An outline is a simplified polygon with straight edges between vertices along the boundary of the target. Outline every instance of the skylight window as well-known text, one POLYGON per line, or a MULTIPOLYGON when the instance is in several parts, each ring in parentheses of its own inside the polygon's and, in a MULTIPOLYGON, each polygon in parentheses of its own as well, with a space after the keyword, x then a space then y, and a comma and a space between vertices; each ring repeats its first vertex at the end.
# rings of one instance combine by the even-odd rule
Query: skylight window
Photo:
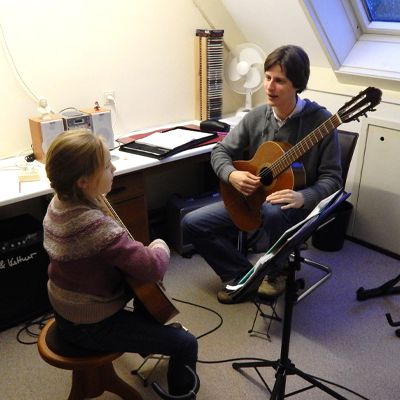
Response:
POLYGON ((400 22, 400 2, 397 0, 363 0, 364 5, 370 21, 383 22, 400 22))
POLYGON ((400 0, 300 0, 304 7, 326 52, 333 69, 338 74, 355 75, 367 77, 400 81, 400 0))

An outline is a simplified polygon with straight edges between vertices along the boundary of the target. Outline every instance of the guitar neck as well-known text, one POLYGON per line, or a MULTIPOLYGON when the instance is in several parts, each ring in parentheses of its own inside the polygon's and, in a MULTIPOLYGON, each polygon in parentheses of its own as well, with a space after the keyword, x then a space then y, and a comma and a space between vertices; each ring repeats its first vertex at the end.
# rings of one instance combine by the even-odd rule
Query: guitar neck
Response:
MULTIPOLYGON (((137 281, 129 277, 124 278, 137 297, 145 307, 150 314, 158 321, 163 324, 180 312, 174 305, 163 288, 162 283, 146 282, 137 281)), ((132 235, 122 221, 105 196, 99 196, 98 201, 103 207, 105 212, 116 220, 126 231, 129 237, 134 240, 132 235)))
POLYGON ((98 200, 100 204, 102 204, 104 208, 108 215, 115 219, 125 230, 130 238, 134 240, 134 239, 132 235, 118 215, 113 208, 105 196, 104 194, 103 196, 99 196, 98 200))
POLYGON ((335 114, 325 121, 319 126, 287 151, 279 158, 274 162, 269 167, 272 173, 274 179, 287 169, 291 164, 297 160, 319 142, 326 136, 334 129, 339 126, 342 122, 338 114, 335 114))

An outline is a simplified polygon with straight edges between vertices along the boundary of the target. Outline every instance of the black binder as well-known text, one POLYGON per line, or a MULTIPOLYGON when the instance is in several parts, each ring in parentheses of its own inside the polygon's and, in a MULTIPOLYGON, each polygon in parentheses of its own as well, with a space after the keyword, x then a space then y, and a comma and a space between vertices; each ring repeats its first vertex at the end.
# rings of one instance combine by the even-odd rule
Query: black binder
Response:
MULTIPOLYGON (((155 132, 144 138, 138 139, 120 146, 120 150, 123 151, 149 157, 160 159, 167 157, 193 147, 199 144, 207 142, 218 137, 218 134, 214 132, 208 132, 201 130, 193 129, 181 126, 157 132, 155 132), (168 134, 178 130, 183 131, 188 131, 188 138, 183 143, 173 147, 158 145, 156 142, 152 143, 146 143, 146 138, 150 138, 154 135, 166 135, 165 139, 168 141, 168 134), (200 135, 202 137, 195 137, 200 135), (192 134, 196 133, 196 135, 192 134)), ((172 141, 172 134, 171 136, 171 143, 172 141)))

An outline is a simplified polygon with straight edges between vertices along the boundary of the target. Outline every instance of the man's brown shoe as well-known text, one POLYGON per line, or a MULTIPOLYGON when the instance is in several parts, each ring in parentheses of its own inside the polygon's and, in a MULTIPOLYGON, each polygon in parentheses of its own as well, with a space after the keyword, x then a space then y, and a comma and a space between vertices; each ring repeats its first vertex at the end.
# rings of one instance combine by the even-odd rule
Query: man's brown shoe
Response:
POLYGON ((257 292, 260 297, 269 298, 277 297, 285 291, 286 287, 286 281, 287 275, 281 275, 273 278, 267 277, 264 279, 259 287, 257 292))
POLYGON ((225 289, 221 289, 223 290, 218 291, 217 296, 218 301, 223 304, 234 304, 236 303, 233 298, 230 292, 229 292, 225 289))

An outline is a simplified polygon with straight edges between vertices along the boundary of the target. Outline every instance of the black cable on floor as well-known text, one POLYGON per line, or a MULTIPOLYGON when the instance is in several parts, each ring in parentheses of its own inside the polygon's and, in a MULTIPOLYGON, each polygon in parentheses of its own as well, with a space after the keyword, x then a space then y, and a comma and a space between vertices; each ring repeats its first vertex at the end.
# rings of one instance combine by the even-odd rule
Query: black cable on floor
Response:
POLYGON ((26 321, 20 330, 16 333, 16 338, 19 343, 27 345, 32 345, 37 343, 37 338, 41 329, 44 327, 48 320, 53 319, 53 313, 47 313, 33 320, 26 321), (35 340, 30 341, 26 341, 20 338, 24 334, 30 337, 35 340), (31 330, 34 326, 36 330, 31 330))
POLYGON ((175 298, 173 298, 174 301, 189 305, 200 308, 204 309, 216 315, 220 320, 216 327, 196 337, 198 339, 202 338, 203 337, 212 333, 221 327, 223 323, 223 319, 221 315, 217 312, 216 311, 204 306, 194 303, 188 301, 182 300, 175 298))
POLYGON ((241 361, 266 361, 265 359, 253 357, 240 357, 236 358, 226 359, 216 360, 212 360, 208 361, 204 360, 200 360, 196 361, 199 363, 208 364, 215 364, 232 362, 241 361))
MULTIPOLYGON (((216 311, 210 308, 194 303, 188 301, 182 300, 176 298, 172 298, 174 301, 200 308, 204 309, 211 312, 216 315, 217 315, 220 321, 217 326, 195 338, 199 339, 214 332, 221 327, 223 323, 223 319, 221 315, 216 311)), ((237 361, 266 361, 263 359, 252 357, 241 357, 239 358, 234 358, 218 360, 212 360, 208 361, 204 360, 198 360, 197 363, 212 364, 225 363, 237 361)))
MULTIPOLYGON (((173 298, 174 301, 200 308, 204 309, 213 313, 219 317, 220 321, 218 325, 214 328, 196 337, 199 339, 215 331, 220 328, 223 323, 223 319, 221 315, 216 311, 204 306, 194 303, 187 301, 182 300, 175 298, 173 298)), ((249 357, 238 357, 240 358, 235 358, 216 360, 197 360, 198 363, 209 364, 229 363, 239 361, 269 361, 263 358, 249 357)), ((362 395, 348 388, 336 383, 308 374, 311 377, 315 379, 332 385, 348 392, 357 396, 361 399, 366 400, 370 400, 362 395)))

